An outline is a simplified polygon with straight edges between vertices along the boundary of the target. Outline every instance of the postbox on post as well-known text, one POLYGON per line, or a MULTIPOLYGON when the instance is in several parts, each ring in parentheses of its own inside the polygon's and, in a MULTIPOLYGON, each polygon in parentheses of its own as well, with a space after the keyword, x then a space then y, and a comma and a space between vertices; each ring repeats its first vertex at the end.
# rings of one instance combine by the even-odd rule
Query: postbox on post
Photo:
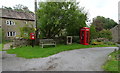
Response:
POLYGON ((32 41, 32 45, 31 43, 32 47, 34 47, 35 35, 34 33, 30 33, 30 38, 32 41))
POLYGON ((90 35, 90 28, 86 27, 84 27, 80 29, 80 44, 87 45, 89 45, 90 35))
POLYGON ((35 34, 34 33, 30 33, 30 38, 31 40, 35 40, 35 34))

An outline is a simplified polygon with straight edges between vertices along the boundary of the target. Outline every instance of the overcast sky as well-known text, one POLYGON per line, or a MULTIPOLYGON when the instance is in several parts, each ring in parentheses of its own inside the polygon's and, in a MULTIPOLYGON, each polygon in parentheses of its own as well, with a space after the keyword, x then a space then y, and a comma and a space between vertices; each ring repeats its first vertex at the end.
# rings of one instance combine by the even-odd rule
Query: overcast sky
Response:
MULTIPOLYGON (((108 17, 116 21, 117 23, 118 21, 118 1, 120 1, 120 0, 78 0, 76 1, 80 2, 80 6, 83 7, 85 7, 85 12, 86 10, 89 14, 89 18, 91 19, 97 16, 103 16, 108 18, 108 17)), ((31 11, 34 11, 34 0, 0 0, 0 7, 4 6, 11 7, 15 6, 17 4, 21 4, 28 7, 31 11)), ((42 0, 37 0, 38 2, 42 0)))

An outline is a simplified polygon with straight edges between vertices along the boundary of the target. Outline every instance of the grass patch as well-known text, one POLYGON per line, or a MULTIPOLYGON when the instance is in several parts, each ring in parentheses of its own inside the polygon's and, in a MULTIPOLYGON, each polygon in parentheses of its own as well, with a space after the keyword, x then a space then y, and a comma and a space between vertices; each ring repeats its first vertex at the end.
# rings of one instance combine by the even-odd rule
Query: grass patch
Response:
MULTIPOLYGON (((120 61, 116 60, 116 55, 120 54, 120 49, 119 51, 113 52, 109 55, 110 57, 110 58, 105 64, 103 67, 104 70, 107 71, 119 71, 120 66, 120 61)), ((120 73, 120 72, 119 72, 119 73, 120 73)))
POLYGON ((86 48, 99 47, 109 47, 109 46, 113 47, 116 45, 85 45, 77 44, 73 44, 71 45, 58 45, 55 47, 51 47, 41 48, 41 46, 37 46, 33 47, 29 46, 18 47, 15 49, 11 49, 7 50, 7 53, 11 54, 15 54, 19 57, 30 58, 37 58, 48 57, 48 56, 56 54, 60 52, 65 51, 76 49, 86 48))
POLYGON ((3 44, 0 44, 0 51, 2 51, 3 44))

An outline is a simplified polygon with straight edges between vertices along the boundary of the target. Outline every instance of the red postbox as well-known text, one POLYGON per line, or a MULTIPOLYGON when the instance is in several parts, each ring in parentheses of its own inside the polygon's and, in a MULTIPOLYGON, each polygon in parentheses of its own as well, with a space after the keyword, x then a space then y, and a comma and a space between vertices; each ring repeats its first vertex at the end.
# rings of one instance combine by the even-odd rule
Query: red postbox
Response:
POLYGON ((80 44, 87 45, 89 45, 90 35, 90 28, 86 27, 84 27, 80 29, 80 44))
POLYGON ((30 39, 33 40, 35 39, 35 34, 34 33, 30 33, 30 39))

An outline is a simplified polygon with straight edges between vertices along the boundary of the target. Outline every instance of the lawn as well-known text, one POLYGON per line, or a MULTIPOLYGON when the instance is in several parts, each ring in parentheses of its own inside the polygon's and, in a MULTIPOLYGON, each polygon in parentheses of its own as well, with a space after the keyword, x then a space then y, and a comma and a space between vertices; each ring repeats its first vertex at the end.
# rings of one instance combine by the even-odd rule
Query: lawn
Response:
POLYGON ((116 57, 115 56, 119 54, 120 54, 120 49, 119 51, 113 52, 108 56, 111 56, 110 60, 107 61, 103 67, 105 70, 106 71, 119 71, 120 65, 120 61, 119 61, 115 59, 116 57))
POLYGON ((77 44, 74 44, 70 45, 58 45, 55 47, 51 47, 41 48, 41 46, 37 46, 33 47, 29 46, 17 47, 19 48, 11 49, 7 50, 7 53, 11 54, 15 54, 19 57, 30 58, 37 58, 48 57, 48 56, 56 54, 60 52, 65 51, 76 49, 86 48, 99 47, 103 47, 116 46, 114 45, 85 45, 77 44))
POLYGON ((2 51, 2 44, 0 44, 0 51, 2 51))

